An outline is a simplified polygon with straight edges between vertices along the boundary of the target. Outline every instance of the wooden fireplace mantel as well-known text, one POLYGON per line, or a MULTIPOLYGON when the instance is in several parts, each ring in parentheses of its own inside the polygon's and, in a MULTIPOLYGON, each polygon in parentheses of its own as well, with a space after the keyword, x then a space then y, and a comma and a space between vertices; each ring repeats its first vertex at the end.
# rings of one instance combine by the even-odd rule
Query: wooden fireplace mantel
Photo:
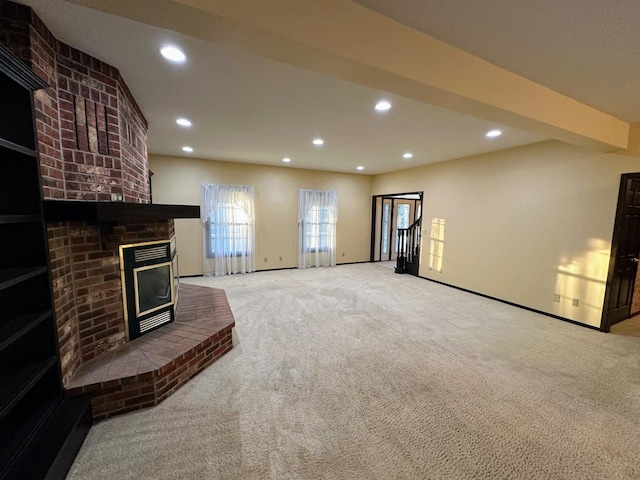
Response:
POLYGON ((102 222, 125 221, 150 221, 180 218, 200 218, 200 207, 196 205, 174 205, 113 202, 69 201, 43 200, 44 218, 46 222, 65 221, 91 221, 102 222))

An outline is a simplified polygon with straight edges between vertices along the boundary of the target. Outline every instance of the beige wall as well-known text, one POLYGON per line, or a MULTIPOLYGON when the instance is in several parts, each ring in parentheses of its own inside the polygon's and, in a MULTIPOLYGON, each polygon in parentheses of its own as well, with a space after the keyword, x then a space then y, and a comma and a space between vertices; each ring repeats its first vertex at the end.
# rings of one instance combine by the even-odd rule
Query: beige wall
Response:
MULTIPOLYGON (((333 173, 282 167, 274 167, 185 158, 150 155, 150 168, 154 173, 152 180, 153 203, 200 205, 200 183, 242 184, 253 185, 255 197, 257 270, 293 267, 297 266, 297 245, 298 241, 297 220, 298 192, 300 188, 338 191, 339 215, 337 230, 337 263, 368 261, 370 257, 371 201, 370 193, 372 177, 366 175, 333 173)), ((180 275, 202 275, 202 260, 203 244, 201 222, 196 219, 179 219, 175 222, 180 261, 180 275)))
MULTIPOLYGON (((294 267, 297 263, 297 196, 299 188, 336 189, 339 195, 338 264, 369 260, 371 196, 410 191, 424 191, 422 256, 420 275, 480 293, 594 326, 600 324, 620 177, 621 173, 640 171, 640 161, 635 157, 601 153, 555 141, 541 143, 372 177, 368 176, 159 156, 150 156, 154 203, 199 204, 200 183, 253 184, 256 197, 257 269, 294 267), (433 218, 445 218, 443 271, 428 269, 430 223, 433 218), (571 306, 573 299, 578 299, 578 307, 571 306), (554 295, 560 295, 560 302, 554 302, 554 295)), ((202 228, 198 220, 176 220, 181 275, 201 275, 202 228)))
POLYGON ((638 158, 596 152, 552 141, 373 177, 372 194, 424 190, 423 223, 420 275, 518 304, 599 327, 621 173, 640 171, 638 158), (444 260, 442 273, 428 269, 430 222, 435 218, 445 218, 444 260), (560 295, 560 303, 553 302, 555 294, 560 295), (578 299, 578 307, 572 306, 572 299, 578 299))

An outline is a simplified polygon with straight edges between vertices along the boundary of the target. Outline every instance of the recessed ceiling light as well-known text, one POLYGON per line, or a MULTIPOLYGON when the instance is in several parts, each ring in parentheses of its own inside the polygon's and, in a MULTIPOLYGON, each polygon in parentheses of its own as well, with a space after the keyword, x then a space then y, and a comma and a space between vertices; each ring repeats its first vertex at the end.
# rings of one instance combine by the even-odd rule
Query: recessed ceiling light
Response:
POLYGON ((403 154, 403 158, 408 159, 412 158, 413 156, 413 154, 409 152, 407 152, 403 154))
POLYGON ((195 150, 191 147, 189 146, 183 146, 182 149, 182 151, 191 153, 192 152, 195 150))
POLYGON ((193 124, 188 119, 182 118, 178 118, 176 121, 177 124, 184 127, 189 127, 193 124))
POLYGON ((320 146, 324 144, 324 140, 320 138, 315 138, 312 143, 317 146, 320 146))
POLYGON ((364 166, 357 166, 357 168, 356 166, 357 170, 362 171, 360 170, 364 170, 364 166))
POLYGON ((290 163, 291 161, 291 159, 287 157, 286 157, 281 160, 285 163, 290 163))
POLYGON ((181 50, 176 47, 172 46, 166 46, 160 48, 160 52, 163 57, 173 62, 183 62, 186 60, 186 56, 181 50))
POLYGON ((495 138, 500 136, 501 134, 502 136, 502 132, 501 130, 493 129, 495 130, 491 130, 484 135, 488 138, 495 138))
POLYGON ((387 101, 379 101, 375 106, 375 110, 380 111, 386 111, 390 109, 391 108, 391 104, 387 101))

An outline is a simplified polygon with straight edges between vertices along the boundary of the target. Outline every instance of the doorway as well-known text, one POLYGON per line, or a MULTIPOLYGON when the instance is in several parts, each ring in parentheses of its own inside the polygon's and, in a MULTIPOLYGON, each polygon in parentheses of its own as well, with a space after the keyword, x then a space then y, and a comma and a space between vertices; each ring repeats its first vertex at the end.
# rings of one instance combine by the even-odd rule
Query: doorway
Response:
POLYGON ((407 229, 421 217, 423 192, 402 193, 373 196, 372 205, 371 262, 393 261, 397 259, 398 252, 401 247, 398 238, 398 229, 407 229))
POLYGON ((640 313, 640 295, 634 295, 635 291, 640 293, 638 269, 640 260, 640 173, 622 174, 621 179, 615 223, 613 235, 609 269, 606 286, 602 319, 600 329, 605 332, 609 331, 611 326, 640 313))

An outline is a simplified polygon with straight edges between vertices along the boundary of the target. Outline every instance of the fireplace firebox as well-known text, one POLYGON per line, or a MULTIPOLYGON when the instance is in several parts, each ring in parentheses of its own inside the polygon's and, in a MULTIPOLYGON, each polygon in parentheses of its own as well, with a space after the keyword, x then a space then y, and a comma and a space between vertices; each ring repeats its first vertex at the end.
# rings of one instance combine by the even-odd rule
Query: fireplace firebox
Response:
POLYGON ((174 321, 177 302, 177 285, 178 279, 175 237, 171 240, 150 242, 120 246, 120 260, 124 311, 127 335, 127 340, 132 340, 174 321))

